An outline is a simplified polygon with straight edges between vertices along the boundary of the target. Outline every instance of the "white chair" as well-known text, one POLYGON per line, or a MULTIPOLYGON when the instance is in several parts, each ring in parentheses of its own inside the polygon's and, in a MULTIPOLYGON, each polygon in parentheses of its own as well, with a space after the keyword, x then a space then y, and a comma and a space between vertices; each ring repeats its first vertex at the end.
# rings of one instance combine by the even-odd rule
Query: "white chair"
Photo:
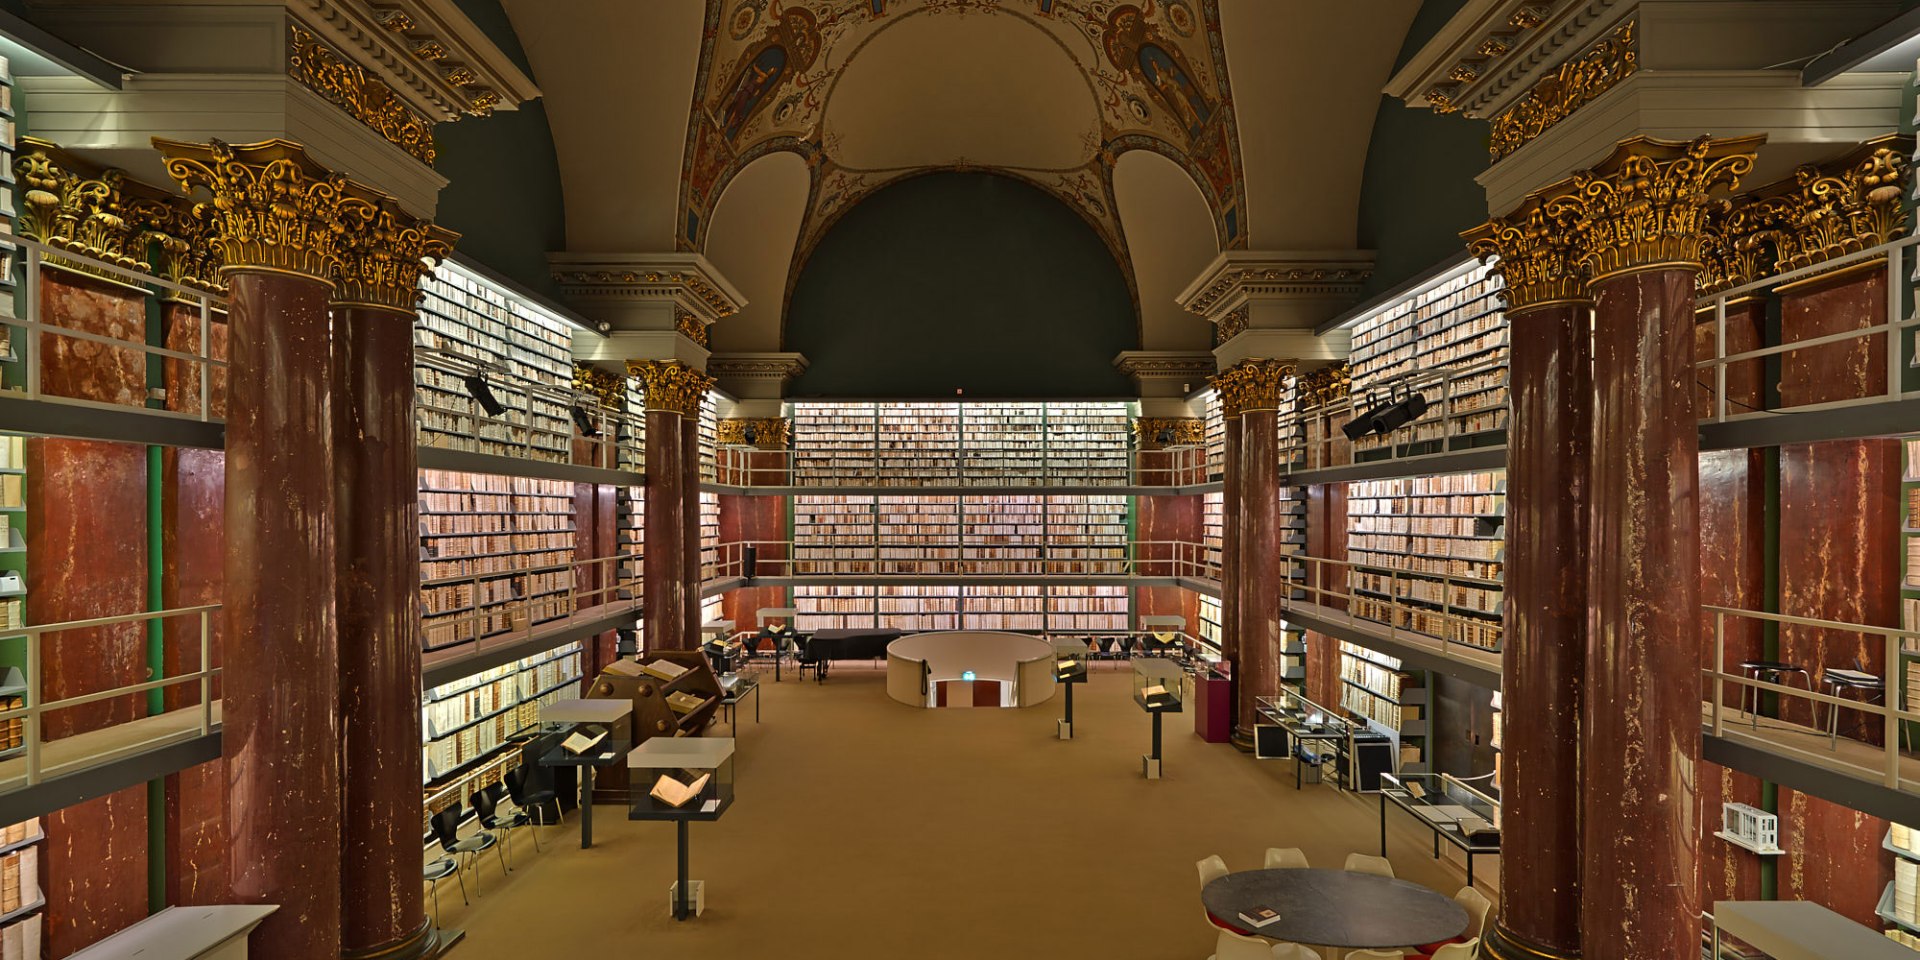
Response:
POLYGON ((1267 941, 1222 929, 1217 934, 1215 953, 1208 960, 1272 960, 1272 948, 1267 941))
POLYGON ((1283 942, 1276 944, 1272 947, 1271 954, 1273 960, 1322 960, 1320 954, 1309 948, 1296 943, 1283 942))
POLYGON ((1370 874, 1394 879, 1395 875, 1391 862, 1386 858, 1354 853, 1346 858, 1344 869, 1348 871, 1370 874))
POLYGON ((1471 886, 1461 888, 1452 899, 1468 913, 1469 923, 1465 931, 1460 935, 1463 940, 1476 941, 1482 936, 1492 905, 1490 901, 1471 886))
MULTIPOLYGON (((1196 862, 1197 869, 1202 891, 1213 880, 1225 875, 1229 872, 1228 868, 1223 859, 1216 854, 1196 862)), ((1223 925, 1214 919, 1210 912, 1203 907, 1203 914, 1211 926, 1224 930, 1223 925)))
POLYGON ((1384 950, 1367 949, 1350 951, 1346 955, 1346 960, 1403 960, 1406 951, 1400 949, 1384 950))
POLYGON ((1271 847, 1266 850, 1265 868, 1269 869, 1294 868, 1308 868, 1310 863, 1300 848, 1275 848, 1271 847))
POLYGON ((1480 937, 1476 937, 1461 943, 1454 943, 1445 945, 1431 955, 1430 960, 1472 960, 1476 953, 1480 937))

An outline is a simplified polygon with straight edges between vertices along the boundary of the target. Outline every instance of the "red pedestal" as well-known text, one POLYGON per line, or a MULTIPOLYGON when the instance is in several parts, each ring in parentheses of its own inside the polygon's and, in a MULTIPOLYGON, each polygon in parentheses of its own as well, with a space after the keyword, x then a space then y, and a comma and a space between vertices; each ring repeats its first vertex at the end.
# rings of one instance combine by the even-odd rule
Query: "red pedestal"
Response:
POLYGON ((1208 743, 1226 743, 1230 741, 1233 723, 1233 691, 1230 677, 1208 670, 1196 677, 1193 714, 1195 734, 1208 743))

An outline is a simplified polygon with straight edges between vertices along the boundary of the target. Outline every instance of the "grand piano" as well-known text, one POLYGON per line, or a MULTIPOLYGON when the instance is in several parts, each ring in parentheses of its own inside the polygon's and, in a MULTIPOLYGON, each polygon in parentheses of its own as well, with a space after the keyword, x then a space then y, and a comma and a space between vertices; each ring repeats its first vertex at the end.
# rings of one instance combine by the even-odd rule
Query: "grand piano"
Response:
POLYGON ((905 633, 897 629, 871 628, 818 630, 799 638, 800 660, 803 669, 811 669, 817 682, 824 679, 831 660, 877 660, 886 658, 886 647, 905 633))

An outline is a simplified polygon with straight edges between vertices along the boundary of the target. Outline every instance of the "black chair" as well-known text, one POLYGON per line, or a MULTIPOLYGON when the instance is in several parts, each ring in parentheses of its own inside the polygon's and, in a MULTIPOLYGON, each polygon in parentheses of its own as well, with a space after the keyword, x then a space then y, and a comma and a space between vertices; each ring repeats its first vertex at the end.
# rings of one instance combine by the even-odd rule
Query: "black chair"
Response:
MULTIPOLYGON (((499 829, 509 830, 515 827, 531 827, 535 824, 530 814, 519 806, 508 793, 504 782, 496 782, 482 789, 496 810, 504 803, 512 805, 507 812, 494 814, 489 825, 499 829)), ((537 851, 541 849, 538 832, 531 831, 537 851)), ((511 837, 509 832, 507 840, 508 845, 507 858, 511 859, 511 837)))
POLYGON ((502 842, 497 843, 496 851, 500 858, 504 873, 512 871, 508 855, 513 817, 502 816, 498 810, 496 797, 487 787, 475 792, 471 798, 478 823, 487 834, 502 842))
POLYGON ((1137 640, 1132 636, 1127 636, 1120 639, 1118 644, 1120 655, 1119 659, 1130 659, 1137 640))
POLYGON ((462 889, 463 903, 470 905, 471 901, 467 896, 464 884, 464 878, 460 876, 456 860, 451 857, 443 857, 424 864, 424 880, 430 882, 430 890, 433 902, 435 925, 440 927, 440 915, 437 897, 438 882, 450 875, 456 876, 462 889))
MULTIPOLYGON (((458 836, 459 827, 464 811, 462 806, 457 803, 433 815, 430 823, 432 831, 443 850, 457 858, 464 859, 470 867, 475 855, 497 845, 497 840, 493 835, 484 831, 473 836, 463 839, 458 836)), ((475 872, 476 879, 475 894, 481 893, 477 868, 475 872)))
POLYGON ((543 778, 536 778, 530 771, 543 770, 524 761, 520 766, 508 771, 504 778, 509 795, 519 809, 532 816, 535 822, 542 826, 547 826, 547 806, 552 805, 555 809, 557 822, 559 812, 558 795, 553 785, 550 774, 543 778))

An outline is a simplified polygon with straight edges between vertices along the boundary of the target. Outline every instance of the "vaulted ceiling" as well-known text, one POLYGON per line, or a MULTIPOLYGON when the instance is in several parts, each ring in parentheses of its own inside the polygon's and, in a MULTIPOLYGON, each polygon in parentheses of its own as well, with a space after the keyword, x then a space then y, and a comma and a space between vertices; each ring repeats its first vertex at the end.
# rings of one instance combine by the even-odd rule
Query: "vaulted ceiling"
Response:
POLYGON ((847 210, 889 183, 934 170, 985 169, 1033 183, 1076 211, 1104 239, 1134 290, 1145 349, 1205 349, 1210 331, 1173 305, 1173 297, 1222 248, 1329 249, 1352 247, 1361 171, 1382 86, 1419 0, 1126 0, 578 0, 558 9, 543 0, 504 0, 545 95, 567 203, 568 249, 578 252, 702 251, 749 298, 749 307, 712 330, 718 350, 780 350, 783 306, 809 251, 847 210))

